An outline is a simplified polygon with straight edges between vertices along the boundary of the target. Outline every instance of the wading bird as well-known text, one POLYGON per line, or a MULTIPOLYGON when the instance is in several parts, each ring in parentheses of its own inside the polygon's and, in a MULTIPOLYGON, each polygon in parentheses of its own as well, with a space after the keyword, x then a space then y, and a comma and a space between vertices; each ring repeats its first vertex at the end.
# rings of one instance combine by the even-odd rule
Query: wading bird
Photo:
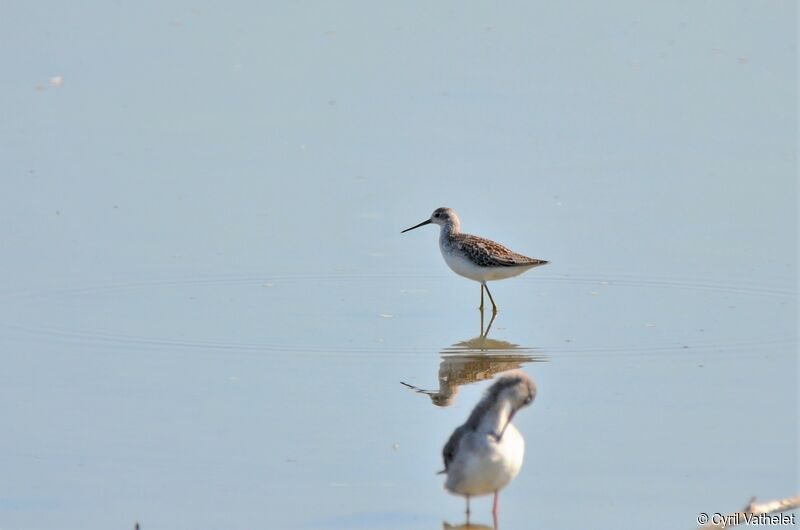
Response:
POLYGON ((519 275, 534 267, 547 264, 548 261, 528 257, 514 252, 495 241, 460 232, 460 221, 455 211, 449 208, 442 207, 436 209, 429 219, 401 232, 403 233, 431 223, 440 226, 439 247, 446 263, 455 273, 481 283, 481 300, 480 309, 483 310, 484 303, 483 291, 487 292, 493 307, 493 313, 497 313, 497 307, 485 282, 506 279, 519 275))

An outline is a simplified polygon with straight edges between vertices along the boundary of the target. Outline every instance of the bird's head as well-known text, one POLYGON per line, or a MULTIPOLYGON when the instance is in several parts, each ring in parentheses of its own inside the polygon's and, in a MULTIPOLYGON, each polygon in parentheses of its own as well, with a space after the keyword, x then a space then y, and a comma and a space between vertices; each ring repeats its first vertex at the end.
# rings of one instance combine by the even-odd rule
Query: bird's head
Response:
POLYGON ((428 219, 412 227, 402 231, 401 234, 428 224, 435 224, 443 227, 449 224, 456 226, 460 225, 459 219, 455 211, 450 208, 445 207, 442 207, 435 209, 428 219))

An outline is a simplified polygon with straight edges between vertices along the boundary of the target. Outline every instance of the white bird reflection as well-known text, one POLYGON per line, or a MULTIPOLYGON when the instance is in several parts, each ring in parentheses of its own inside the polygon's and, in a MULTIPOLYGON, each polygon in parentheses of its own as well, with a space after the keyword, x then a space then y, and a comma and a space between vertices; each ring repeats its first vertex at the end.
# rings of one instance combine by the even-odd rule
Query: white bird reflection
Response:
POLYGON ((481 334, 474 338, 459 342, 442 349, 438 374, 439 390, 426 390, 401 381, 404 386, 429 397, 435 406, 446 407, 453 404, 461 386, 491 379, 499 373, 519 368, 526 363, 547 361, 547 357, 536 353, 534 348, 525 347, 506 341, 488 338, 488 334, 497 314, 493 314, 488 324, 484 330, 483 312, 481 312, 481 334))
POLYGON ((443 530, 494 530, 498 529, 496 525, 490 526, 479 524, 472 524, 467 522, 463 524, 459 525, 452 525, 444 521, 443 526, 443 530))

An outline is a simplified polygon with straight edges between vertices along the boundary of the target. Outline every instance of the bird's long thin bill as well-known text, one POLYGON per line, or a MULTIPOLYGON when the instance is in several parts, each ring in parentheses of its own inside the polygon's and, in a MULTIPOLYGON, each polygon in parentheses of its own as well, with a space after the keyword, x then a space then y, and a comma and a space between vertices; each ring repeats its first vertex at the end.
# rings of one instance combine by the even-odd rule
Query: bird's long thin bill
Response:
POLYGON ((507 421, 501 432, 498 434, 497 439, 498 443, 501 440, 508 426, 511 422, 516 411, 514 410, 513 409, 511 413, 510 413, 507 421))
POLYGON ((417 228, 431 223, 431 220, 429 219, 427 220, 422 222, 412 227, 402 231, 401 233, 404 233, 417 228))

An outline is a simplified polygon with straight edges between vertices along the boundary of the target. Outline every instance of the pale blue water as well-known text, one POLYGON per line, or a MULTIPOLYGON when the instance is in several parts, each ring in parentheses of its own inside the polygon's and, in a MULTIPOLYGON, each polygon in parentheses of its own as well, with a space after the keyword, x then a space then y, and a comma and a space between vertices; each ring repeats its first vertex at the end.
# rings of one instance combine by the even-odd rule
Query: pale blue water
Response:
MULTIPOLYGON (((644 6, 637 2, 481 5, 452 2, 402 4, 140 3, 134 8, 98 3, 17 3, 7 5, 0 23, 4 119, 0 121, 1 299, 0 529, 189 528, 435 528, 463 522, 463 501, 442 490, 440 449, 499 370, 520 365, 540 387, 536 402, 514 420, 527 440, 526 465, 501 496, 500 526, 504 528, 692 528, 698 513, 737 510, 754 494, 764 500, 787 497, 798 491, 797 236, 797 37, 795 4, 738 2, 644 6), (438 253, 434 227, 398 234, 442 205, 460 213, 464 229, 553 263, 490 288, 501 309, 487 339, 480 339, 479 286, 449 272, 438 253), (438 403, 400 383, 447 396, 438 403)), ((474 502, 474 522, 491 524, 489 499, 474 502)))

